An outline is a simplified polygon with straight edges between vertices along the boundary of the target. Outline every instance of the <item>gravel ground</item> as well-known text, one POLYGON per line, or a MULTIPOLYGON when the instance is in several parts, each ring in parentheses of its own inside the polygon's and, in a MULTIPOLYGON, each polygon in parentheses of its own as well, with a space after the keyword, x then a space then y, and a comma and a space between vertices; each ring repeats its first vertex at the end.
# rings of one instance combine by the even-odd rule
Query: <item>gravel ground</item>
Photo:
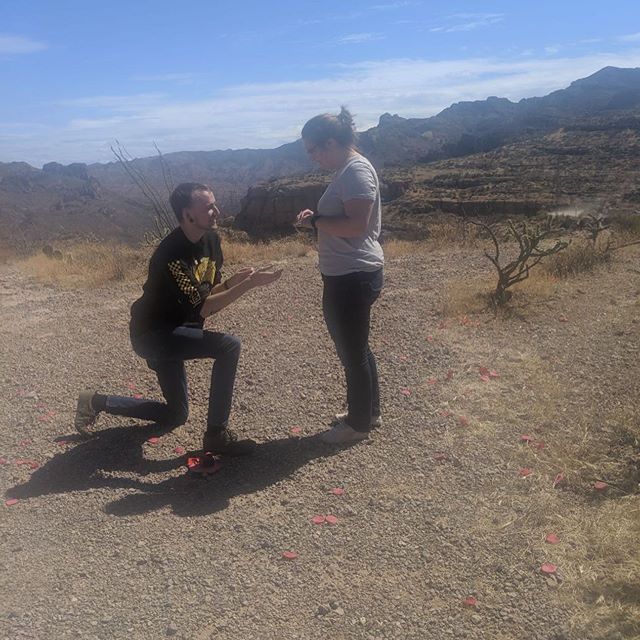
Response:
POLYGON ((184 452, 197 449, 204 425, 210 364, 198 361, 188 365, 192 406, 188 424, 171 432, 116 417, 100 416, 96 438, 83 442, 73 432, 72 421, 78 389, 95 387, 104 392, 158 396, 154 375, 130 350, 127 337, 128 305, 138 296, 138 282, 96 290, 61 291, 28 282, 14 266, 0 266, 1 395, 0 486, 16 503, 2 506, 0 638, 139 640, 165 638, 250 640, 333 638, 445 640, 449 638, 555 640, 572 639, 570 608, 560 596, 562 579, 545 579, 538 570, 545 557, 544 541, 509 529, 537 484, 518 479, 517 438, 526 429, 528 388, 521 366, 535 359, 559 377, 570 375, 577 391, 564 408, 594 395, 594 383, 584 372, 599 366, 598 401, 614 403, 621 393, 638 392, 638 273, 630 259, 589 282, 603 295, 602 308, 593 314, 593 292, 559 296, 507 322, 440 317, 437 310, 448 280, 486 269, 483 259, 456 252, 401 257, 388 264, 385 293, 375 308, 371 342, 379 360, 384 424, 368 442, 344 448, 324 446, 316 437, 343 403, 343 379, 322 321, 319 280, 312 257, 288 260, 282 279, 271 288, 253 292, 214 319, 210 326, 238 335, 244 343, 232 418, 234 429, 260 441, 254 458, 224 462, 221 472, 205 480, 186 475, 184 452), (479 382, 477 368, 482 365, 499 370, 499 378, 479 382), (312 516, 335 514, 336 524, 312 524, 312 516), (616 305, 609 304, 606 293, 616 290, 616 305), (475 607, 462 603, 469 595, 478 599, 475 607), (294 560, 282 558, 285 551, 298 553, 294 560))

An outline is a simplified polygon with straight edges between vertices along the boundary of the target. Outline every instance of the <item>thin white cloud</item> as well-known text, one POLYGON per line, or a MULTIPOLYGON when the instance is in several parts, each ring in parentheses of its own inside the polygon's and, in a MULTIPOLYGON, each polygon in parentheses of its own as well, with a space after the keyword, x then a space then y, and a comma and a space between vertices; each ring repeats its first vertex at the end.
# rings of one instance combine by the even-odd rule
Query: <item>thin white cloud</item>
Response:
POLYGON ((637 33, 624 35, 622 35, 617 39, 623 42, 639 42, 640 40, 640 32, 637 33))
POLYGON ((321 112, 336 112, 342 103, 352 108, 359 130, 374 126, 383 112, 397 113, 404 117, 427 117, 458 101, 484 99, 491 94, 519 101, 522 97, 541 96, 565 87, 578 78, 585 77, 606 66, 640 66, 640 47, 615 54, 599 54, 558 58, 472 58, 438 61, 419 59, 392 59, 332 67, 324 77, 314 80, 228 86, 206 100, 176 101, 160 95, 105 96, 89 97, 67 101, 73 107, 65 126, 28 128, 0 125, 0 161, 25 160, 37 165, 52 160, 67 163, 77 161, 109 161, 113 159, 108 146, 117 138, 136 156, 154 155, 153 141, 166 153, 172 151, 251 147, 256 148, 274 147, 298 138, 301 125, 310 117, 321 112))
POLYGON ((70 99, 58 102, 57 104, 64 107, 69 107, 95 109, 121 111, 129 111, 143 108, 147 108, 162 103, 162 100, 166 100, 166 95, 154 93, 146 94, 138 94, 118 96, 95 96, 70 99))
POLYGON ((337 42, 341 44, 358 44, 380 40, 384 38, 384 35, 379 33, 356 33, 347 35, 337 38, 337 42))
POLYGON ((451 16, 447 19, 447 23, 454 22, 456 24, 446 24, 437 26, 430 29, 431 32, 443 32, 447 33, 462 32, 466 32, 490 26, 504 20, 504 14, 480 13, 459 13, 451 16))
POLYGON ((47 45, 44 43, 20 36, 4 34, 0 34, 0 55, 5 55, 26 54, 38 52, 47 49, 47 45))

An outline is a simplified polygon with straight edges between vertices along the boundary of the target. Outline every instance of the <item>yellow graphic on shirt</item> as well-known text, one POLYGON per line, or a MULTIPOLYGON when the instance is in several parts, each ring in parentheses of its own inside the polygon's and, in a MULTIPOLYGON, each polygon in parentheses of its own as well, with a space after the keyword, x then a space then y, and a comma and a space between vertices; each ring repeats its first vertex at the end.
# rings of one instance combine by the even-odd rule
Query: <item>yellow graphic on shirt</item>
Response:
POLYGON ((214 261, 207 257, 203 257, 195 267, 191 274, 187 271, 186 266, 183 262, 177 260, 168 264, 169 270, 175 280, 180 291, 186 295, 190 303, 195 306, 201 303, 204 299, 196 285, 205 283, 213 285, 216 271, 216 266, 214 261))
POLYGON ((207 283, 213 285, 216 272, 216 263, 208 257, 203 257, 195 268, 194 273, 195 279, 200 283, 207 283))

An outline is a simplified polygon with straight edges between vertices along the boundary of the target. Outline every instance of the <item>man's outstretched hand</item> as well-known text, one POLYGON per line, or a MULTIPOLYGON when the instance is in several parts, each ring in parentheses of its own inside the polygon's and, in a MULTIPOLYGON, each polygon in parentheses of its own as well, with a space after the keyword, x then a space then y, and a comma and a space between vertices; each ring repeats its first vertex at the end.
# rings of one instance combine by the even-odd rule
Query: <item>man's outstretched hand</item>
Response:
POLYGON ((269 265, 258 269, 254 269, 252 273, 248 277, 253 287, 256 287, 268 285, 279 279, 282 273, 282 269, 274 270, 273 265, 269 265))
POLYGON ((245 280, 254 273, 255 269, 252 267, 245 267, 234 274, 234 275, 227 279, 227 287, 229 288, 234 286, 245 280))

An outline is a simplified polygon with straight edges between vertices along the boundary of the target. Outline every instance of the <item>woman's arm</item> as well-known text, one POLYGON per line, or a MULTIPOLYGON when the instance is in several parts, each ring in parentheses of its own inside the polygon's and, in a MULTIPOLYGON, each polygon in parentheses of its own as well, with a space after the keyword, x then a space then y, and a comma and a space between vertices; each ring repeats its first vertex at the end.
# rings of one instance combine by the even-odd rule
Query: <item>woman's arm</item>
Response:
POLYGON ((367 199, 351 199, 343 203, 345 215, 333 216, 315 216, 311 210, 306 210, 299 212, 296 223, 297 225, 309 227, 313 226, 310 219, 313 217, 315 228, 320 229, 324 232, 334 236, 346 238, 357 237, 363 236, 366 232, 369 222, 374 202, 367 199))

